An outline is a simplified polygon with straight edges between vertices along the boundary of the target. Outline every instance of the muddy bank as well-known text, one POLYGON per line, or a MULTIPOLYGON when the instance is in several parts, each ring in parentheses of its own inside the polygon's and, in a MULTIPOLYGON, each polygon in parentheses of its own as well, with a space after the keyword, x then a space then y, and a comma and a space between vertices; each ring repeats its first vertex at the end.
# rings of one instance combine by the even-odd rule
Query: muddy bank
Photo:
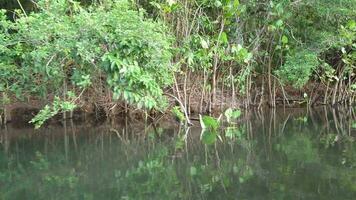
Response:
MULTIPOLYGON (((38 114, 38 113, 46 104, 40 101, 32 101, 30 102, 18 102, 6 105, 1 111, 0 114, 1 119, 0 120, 2 124, 7 123, 11 123, 17 126, 26 126, 26 125, 30 126, 29 121, 38 114)), ((106 117, 104 110, 99 108, 95 109, 86 110, 82 108, 78 108, 73 111, 66 114, 66 119, 71 119, 77 123, 80 123, 86 121, 94 121, 104 119, 106 117)), ((63 121, 64 117, 63 118, 63 113, 59 113, 52 118, 48 120, 47 124, 51 124, 56 123, 63 121)))
POLYGON ((40 110, 44 105, 44 104, 39 101, 33 101, 29 102, 18 102, 5 105, 1 113, 2 122, 5 123, 12 122, 17 123, 21 123, 30 121, 40 110))
MULTIPOLYGON (((258 109, 275 107, 278 108, 292 108, 315 107, 330 105, 324 101, 323 92, 322 88, 316 89, 312 87, 306 87, 297 92, 291 88, 286 87, 284 92, 277 89, 274 99, 274 103, 269 102, 268 95, 262 95, 262 91, 257 88, 251 94, 251 98, 248 99, 241 96, 232 96, 230 90, 216 90, 216 101, 212 105, 208 96, 200 96, 201 92, 197 91, 187 94, 186 102, 184 101, 177 102, 177 99, 168 96, 168 108, 163 111, 157 111, 155 110, 147 111, 148 117, 146 115, 145 111, 136 108, 119 101, 112 101, 111 93, 99 95, 91 95, 93 91, 88 92, 87 97, 83 98, 78 105, 78 108, 73 111, 66 114, 66 119, 73 119, 77 124, 85 121, 92 122, 108 118, 127 118, 131 121, 142 121, 143 119, 156 120, 162 117, 166 119, 173 120, 171 110, 173 106, 179 106, 186 111, 189 117, 194 119, 200 114, 218 116, 229 108, 237 108, 247 110, 258 108, 258 109), (306 96, 304 94, 311 94, 306 96)), ((0 108, 1 119, 1 123, 27 124, 49 101, 40 100, 30 100, 26 102, 17 102, 6 105, 2 111, 0 108)), ((63 115, 61 112, 48 121, 49 124, 63 121, 63 115)), ((347 102, 346 106, 355 105, 355 102, 347 102)), ((344 104, 340 103, 333 106, 341 106, 344 104)))

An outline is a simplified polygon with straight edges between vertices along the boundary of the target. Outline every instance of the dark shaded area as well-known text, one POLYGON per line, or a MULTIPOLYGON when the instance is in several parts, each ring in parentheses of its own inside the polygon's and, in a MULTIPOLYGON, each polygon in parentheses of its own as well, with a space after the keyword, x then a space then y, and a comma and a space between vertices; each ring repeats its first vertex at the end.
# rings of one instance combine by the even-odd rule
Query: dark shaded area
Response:
MULTIPOLYGON (((18 0, 20 1, 14 0, 1 0, 0 3, 0 9, 4 9, 8 11, 8 14, 9 18, 13 19, 14 15, 14 10, 19 9, 21 9, 19 2, 20 2, 25 11, 28 12, 34 11, 36 7, 35 4, 38 1, 34 0, 18 0)), ((95 1, 96 0, 80 0, 80 2, 84 5, 88 5, 95 1)))

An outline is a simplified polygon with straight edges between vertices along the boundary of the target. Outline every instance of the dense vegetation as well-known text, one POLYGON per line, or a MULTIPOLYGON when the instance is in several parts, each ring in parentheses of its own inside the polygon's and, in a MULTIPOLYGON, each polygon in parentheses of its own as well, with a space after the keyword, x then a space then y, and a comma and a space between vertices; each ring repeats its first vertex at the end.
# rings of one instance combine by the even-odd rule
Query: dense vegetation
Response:
POLYGON ((104 107, 108 114, 116 107, 164 110, 169 105, 165 96, 174 98, 179 105, 177 112, 183 112, 186 116, 193 112, 213 112, 216 108, 260 106, 266 104, 274 108, 278 103, 289 104, 297 103, 318 104, 354 104, 356 89, 355 60, 356 4, 354 0, 318 0, 302 1, 280 0, 140 0, 136 1, 116 0, 97 0, 88 5, 70 0, 34 0, 31 11, 27 11, 22 6, 9 19, 9 12, 5 10, 0 11, 0 80, 1 104, 3 108, 11 102, 32 99, 49 99, 48 104, 32 121, 40 125, 47 119, 60 112, 72 110, 76 107, 93 103, 98 106, 104 107))

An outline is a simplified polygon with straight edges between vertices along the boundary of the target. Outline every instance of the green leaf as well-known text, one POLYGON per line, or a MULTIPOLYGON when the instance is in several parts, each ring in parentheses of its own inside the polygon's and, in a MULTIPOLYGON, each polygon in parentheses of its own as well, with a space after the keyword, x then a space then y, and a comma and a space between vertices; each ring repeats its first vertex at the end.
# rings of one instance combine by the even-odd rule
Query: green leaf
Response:
POLYGON ((223 44, 228 44, 228 37, 226 33, 227 32, 222 32, 220 36, 219 42, 221 42, 223 44))
POLYGON ((192 166, 190 168, 190 175, 192 176, 196 176, 197 175, 197 171, 196 167, 192 166))
POLYGON ((237 9, 240 4, 239 0, 234 0, 233 3, 235 9, 237 9))
POLYGON ((201 39, 201 42, 200 40, 202 48, 204 49, 208 49, 209 47, 208 42, 203 39, 201 39))
POLYGON ((214 2, 214 6, 217 8, 220 8, 222 6, 222 2, 218 0, 217 0, 214 2))
POLYGON ((352 128, 356 129, 356 123, 355 121, 352 125, 352 128))
POLYGON ((220 125, 218 120, 210 116, 205 116, 201 117, 200 115, 201 128, 202 127, 203 129, 216 130, 218 129, 220 125))
POLYGON ((207 145, 211 145, 215 143, 217 141, 218 135, 216 131, 203 131, 202 135, 202 139, 203 143, 207 145))
POLYGON ((283 44, 287 44, 288 42, 289 41, 287 36, 283 35, 281 40, 283 44))
POLYGON ((181 110, 179 106, 176 106, 172 108, 172 112, 174 115, 179 121, 180 122, 185 122, 186 120, 186 118, 184 114, 181 110))
POLYGON ((234 120, 240 117, 242 113, 241 110, 238 109, 234 110, 231 108, 230 108, 226 110, 225 113, 224 112, 226 118, 228 122, 231 122, 231 120, 234 120))
POLYGON ((283 20, 279 19, 280 20, 277 20, 275 24, 276 24, 277 27, 282 27, 284 23, 283 24, 283 20))
POLYGON ((240 176, 239 178, 239 182, 242 183, 245 181, 243 177, 240 176))
POLYGON ((59 97, 55 97, 53 102, 51 105, 47 105, 42 109, 40 111, 34 118, 33 117, 29 123, 33 123, 34 124, 36 129, 40 128, 47 120, 51 118, 57 114, 61 112, 65 112, 74 110, 76 108, 76 104, 73 103, 73 102, 61 100, 59 97))
POLYGON ((171 6, 175 4, 176 4, 176 0, 167 0, 168 5, 171 6))
POLYGON ((356 28, 356 21, 354 20, 349 20, 346 25, 348 29, 353 30, 355 30, 356 28))

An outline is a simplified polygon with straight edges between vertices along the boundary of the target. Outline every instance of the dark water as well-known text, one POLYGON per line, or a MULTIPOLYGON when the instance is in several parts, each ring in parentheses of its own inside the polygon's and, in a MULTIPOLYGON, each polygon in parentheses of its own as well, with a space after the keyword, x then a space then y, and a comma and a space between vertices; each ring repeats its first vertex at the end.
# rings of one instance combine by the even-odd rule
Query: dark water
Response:
POLYGON ((221 128, 217 137, 200 137, 201 131, 198 127, 193 127, 188 130, 162 120, 155 126, 135 122, 127 123, 123 120, 94 125, 66 122, 59 126, 50 126, 37 131, 11 124, 1 130, 0 159, 0 199, 140 199, 321 199, 344 200, 356 198, 356 148, 355 144, 356 128, 355 110, 351 109, 332 110, 323 108, 312 110, 303 109, 251 111, 245 113, 231 128, 221 128))

